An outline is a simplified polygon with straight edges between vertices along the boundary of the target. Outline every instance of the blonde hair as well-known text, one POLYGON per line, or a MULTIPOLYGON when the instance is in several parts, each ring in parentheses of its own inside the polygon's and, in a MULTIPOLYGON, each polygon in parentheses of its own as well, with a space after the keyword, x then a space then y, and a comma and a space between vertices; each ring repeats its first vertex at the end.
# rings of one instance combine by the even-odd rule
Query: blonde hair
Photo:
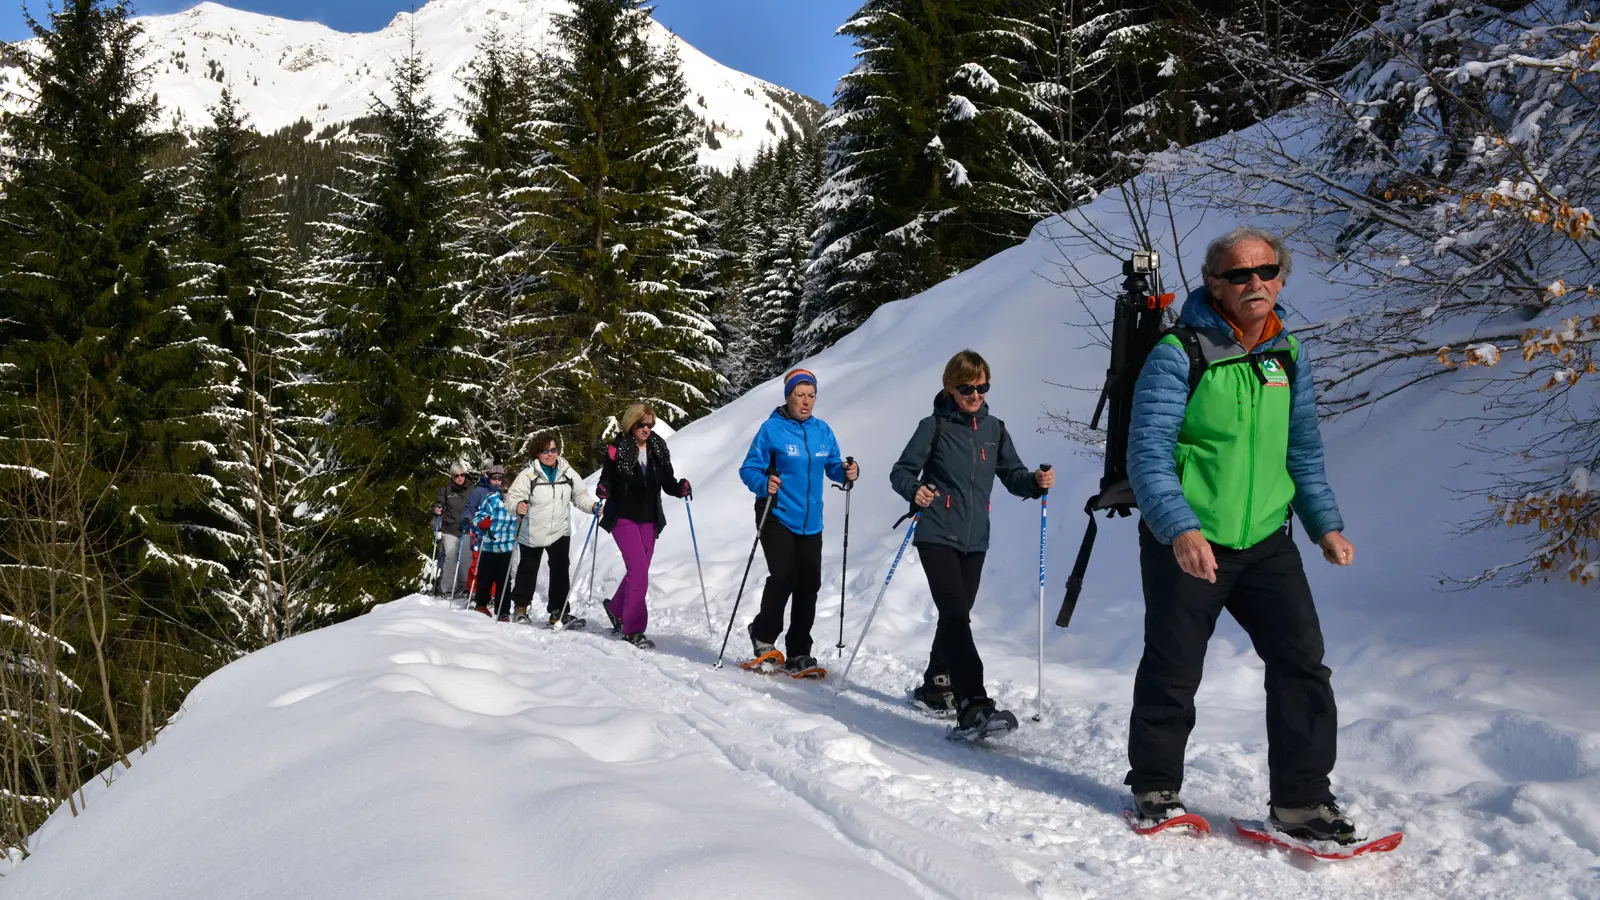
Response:
POLYGON ((987 380, 993 377, 988 364, 976 351, 968 349, 956 353, 946 364, 943 375, 943 388, 952 394, 960 384, 974 384, 980 374, 987 380))
POLYGON ((653 408, 643 402, 636 402, 627 407, 621 419, 623 433, 630 436, 635 427, 648 415, 653 419, 659 419, 653 408))

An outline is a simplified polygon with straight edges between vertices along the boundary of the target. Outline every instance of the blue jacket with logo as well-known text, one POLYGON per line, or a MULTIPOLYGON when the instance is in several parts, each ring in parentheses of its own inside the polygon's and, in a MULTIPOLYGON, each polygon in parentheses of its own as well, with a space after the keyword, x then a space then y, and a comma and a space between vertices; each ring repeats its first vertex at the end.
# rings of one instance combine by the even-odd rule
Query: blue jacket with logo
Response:
POLYGON ((835 436, 827 424, 814 416, 803 422, 790 418, 785 407, 777 407, 761 427, 752 442, 739 472, 742 481, 757 497, 758 512, 767 495, 767 467, 775 459, 782 484, 769 514, 796 535, 819 534, 823 528, 823 503, 824 477, 842 483, 846 480, 843 462, 835 436))

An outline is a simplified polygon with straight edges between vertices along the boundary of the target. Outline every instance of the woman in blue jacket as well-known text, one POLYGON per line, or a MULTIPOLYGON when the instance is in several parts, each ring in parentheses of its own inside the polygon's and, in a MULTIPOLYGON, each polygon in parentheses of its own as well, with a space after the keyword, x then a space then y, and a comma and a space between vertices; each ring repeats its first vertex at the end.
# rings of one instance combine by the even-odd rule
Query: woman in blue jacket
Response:
POLYGON ((775 642, 783 627, 784 610, 792 594, 793 600, 784 666, 795 673, 817 665, 811 654, 811 631, 821 579, 822 522, 824 478, 839 482, 854 481, 859 473, 855 463, 844 463, 831 427, 813 415, 818 383, 811 371, 795 368, 784 377, 785 404, 775 409, 757 432, 739 472, 742 481, 756 495, 755 512, 758 524, 769 495, 773 501, 760 541, 769 572, 759 612, 748 628, 756 658, 775 650, 775 642))

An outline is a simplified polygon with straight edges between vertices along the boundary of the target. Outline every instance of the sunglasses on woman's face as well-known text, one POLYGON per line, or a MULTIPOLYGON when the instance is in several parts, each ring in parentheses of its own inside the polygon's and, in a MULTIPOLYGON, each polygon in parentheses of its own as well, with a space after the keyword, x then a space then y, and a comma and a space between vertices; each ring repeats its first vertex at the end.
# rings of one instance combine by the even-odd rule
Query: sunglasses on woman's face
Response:
POLYGON ((977 385, 969 384, 962 384, 957 386, 956 390, 963 396, 970 396, 975 392, 981 395, 986 395, 991 386, 987 383, 977 385))
POLYGON ((636 430, 648 430, 653 429, 655 425, 654 420, 649 422, 641 422, 636 426, 636 430))
POLYGON ((1253 267, 1245 267, 1230 269, 1220 273, 1218 277, 1233 285, 1244 285, 1250 282, 1252 276, 1258 277, 1264 282, 1272 281, 1278 277, 1282 267, 1276 263, 1253 267))
POLYGON ((540 456, 558 454, 558 448, 554 447, 548 447, 537 452, 540 456))

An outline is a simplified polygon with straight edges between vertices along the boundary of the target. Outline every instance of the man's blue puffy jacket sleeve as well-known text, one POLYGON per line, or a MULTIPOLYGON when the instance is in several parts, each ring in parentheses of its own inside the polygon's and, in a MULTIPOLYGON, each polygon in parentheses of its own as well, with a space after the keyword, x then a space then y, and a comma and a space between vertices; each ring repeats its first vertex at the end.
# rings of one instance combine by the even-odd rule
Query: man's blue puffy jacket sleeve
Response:
POLYGON ((1303 341, 1296 354, 1295 376, 1292 387, 1287 468, 1297 490, 1291 505, 1311 538, 1315 541, 1332 531, 1343 531, 1344 524, 1326 476, 1324 449, 1318 426, 1315 388, 1310 357, 1303 341))
POLYGON ((1136 381, 1131 414, 1127 462, 1130 484, 1137 500, 1142 519, 1159 541, 1169 545, 1181 534, 1201 528, 1201 523, 1185 499, 1176 468, 1175 452, 1189 397, 1189 362, 1187 354, 1181 347, 1161 342, 1151 352, 1136 381))

